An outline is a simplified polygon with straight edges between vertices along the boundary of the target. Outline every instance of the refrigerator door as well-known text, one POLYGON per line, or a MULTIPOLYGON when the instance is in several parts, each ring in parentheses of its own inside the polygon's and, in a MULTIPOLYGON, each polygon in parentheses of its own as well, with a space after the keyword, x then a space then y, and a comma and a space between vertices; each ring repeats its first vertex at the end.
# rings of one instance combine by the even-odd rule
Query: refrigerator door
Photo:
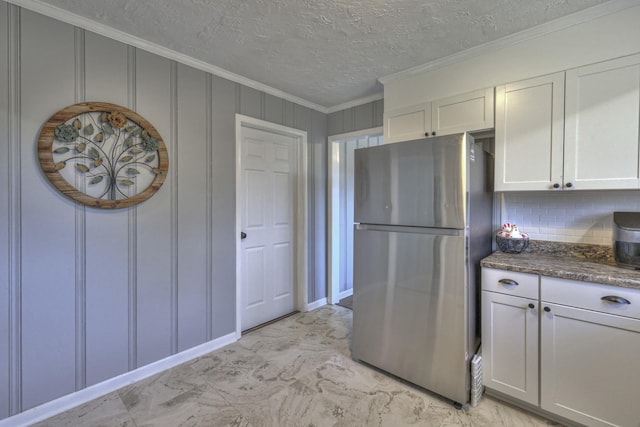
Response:
POLYGON ((354 238, 354 294, 352 354, 354 359, 361 360, 460 403, 467 403, 469 396, 469 384, 467 352, 468 318, 465 254, 465 237, 463 231, 452 229, 425 229, 413 227, 401 227, 357 225, 354 238))
POLYGON ((456 228, 461 229, 465 227, 465 210, 467 139, 466 134, 458 134, 413 141, 390 144, 355 150, 355 192, 354 215, 356 223, 383 224, 428 227, 456 228))

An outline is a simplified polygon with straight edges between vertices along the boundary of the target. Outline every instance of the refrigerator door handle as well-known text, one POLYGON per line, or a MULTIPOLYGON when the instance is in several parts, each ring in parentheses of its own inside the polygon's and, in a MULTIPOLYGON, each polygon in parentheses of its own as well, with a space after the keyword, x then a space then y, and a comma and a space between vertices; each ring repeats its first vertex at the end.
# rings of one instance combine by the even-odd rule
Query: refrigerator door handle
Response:
POLYGON ((372 224, 361 224, 355 224, 356 230, 378 231, 391 232, 399 232, 436 235, 457 236, 462 236, 464 230, 459 229, 441 228, 416 227, 406 226, 392 226, 372 224))

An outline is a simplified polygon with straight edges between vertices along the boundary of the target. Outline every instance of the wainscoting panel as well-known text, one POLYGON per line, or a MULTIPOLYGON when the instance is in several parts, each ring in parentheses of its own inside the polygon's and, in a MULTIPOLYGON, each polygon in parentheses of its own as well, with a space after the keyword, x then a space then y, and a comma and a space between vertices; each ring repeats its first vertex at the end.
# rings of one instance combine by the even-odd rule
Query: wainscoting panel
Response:
MULTIPOLYGON (((128 305, 129 285, 128 281, 129 261, 129 245, 129 240, 136 237, 130 234, 128 211, 136 208, 108 210, 78 206, 77 210, 86 211, 86 249, 84 254, 86 265, 86 387, 128 371, 128 305)), ((128 79, 128 60, 127 45, 87 32, 85 36, 85 71, 86 101, 105 101, 128 107, 128 92, 135 89, 135 82, 128 79)))
MULTIPOLYGON (((295 104, 289 101, 285 100, 283 102, 283 120, 281 124, 286 125, 284 126, 292 127, 296 128, 295 119, 295 104)), ((308 130, 307 128, 302 130, 308 130)))
POLYGON ((327 171, 327 137, 326 133, 327 119, 326 115, 316 111, 312 111, 311 128, 309 138, 309 173, 311 177, 309 194, 311 198, 309 206, 314 208, 309 210, 313 213, 314 219, 309 221, 309 227, 312 231, 311 238, 315 251, 314 258, 310 257, 309 268, 313 273, 313 278, 310 282, 309 299, 310 303, 327 297, 326 262, 326 193, 327 171))
POLYGON ((383 100, 376 100, 368 103, 331 113, 327 117, 327 132, 329 136, 383 126, 383 113, 384 107, 383 100))
POLYGON ((240 110, 239 113, 245 115, 257 118, 262 119, 264 115, 263 111, 262 92, 252 88, 244 86, 239 86, 239 106, 240 110))
POLYGON ((212 105, 211 110, 211 131, 213 152, 211 161, 212 229, 211 265, 212 285, 212 317, 211 332, 214 337, 221 336, 235 330, 235 288, 235 244, 237 237, 235 233, 235 115, 237 110, 236 97, 237 84, 217 76, 211 76, 212 105))
MULTIPOLYGON (((9 61, 0 61, 0 419, 9 416, 10 365, 11 353, 10 316, 12 301, 10 289, 10 264, 13 258, 10 251, 11 242, 9 230, 9 226, 12 215, 10 211, 11 206, 10 199, 10 175, 12 171, 11 162, 12 151, 10 147, 11 141, 11 131, 9 127, 9 61)), ((8 48, 11 28, 9 16, 9 5, 0 2, 0 58, 9 58, 8 48)))
POLYGON ((61 195, 46 179, 40 169, 36 154, 37 139, 42 125, 53 113, 75 101, 74 57, 75 32, 73 27, 25 10, 21 10, 21 45, 20 136, 21 140, 20 151, 21 259, 21 274, 22 410, 26 409, 76 390, 75 372, 75 326, 76 259, 75 252, 75 203, 61 195))
POLYGON ((175 143, 178 149, 178 155, 174 162, 178 176, 178 291, 178 352, 206 341, 206 304, 207 289, 210 285, 207 281, 207 270, 211 267, 207 255, 207 242, 210 237, 207 225, 207 176, 209 165, 207 157, 207 124, 210 119, 207 115, 206 73, 183 65, 178 65, 178 116, 178 135, 175 143))
POLYGON ((269 94, 265 94, 264 105, 264 116, 263 120, 279 124, 283 123, 284 111, 284 100, 269 94))
POLYGON ((136 53, 136 111, 151 122, 161 135, 170 154, 168 175, 161 189, 152 197, 137 207, 137 237, 136 264, 137 274, 135 295, 131 295, 130 316, 130 327, 136 327, 130 333, 131 339, 135 338, 134 343, 130 344, 130 369, 143 366, 171 355, 171 308, 172 270, 177 267, 173 265, 172 251, 172 196, 177 180, 175 160, 171 155, 175 145, 172 139, 172 130, 177 124, 172 121, 171 108, 171 90, 172 86, 171 61, 138 49, 136 53))

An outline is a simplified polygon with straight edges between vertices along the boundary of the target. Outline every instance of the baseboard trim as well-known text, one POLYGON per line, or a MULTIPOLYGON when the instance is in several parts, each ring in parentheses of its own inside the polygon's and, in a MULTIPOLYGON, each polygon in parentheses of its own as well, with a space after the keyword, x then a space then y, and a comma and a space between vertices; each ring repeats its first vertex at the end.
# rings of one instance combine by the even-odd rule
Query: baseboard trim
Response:
POLYGON ((583 425, 573 421, 546 411, 537 406, 519 400, 501 392, 490 389, 485 387, 484 393, 486 395, 502 401, 508 404, 527 411, 550 420, 569 427, 580 427, 583 425))
POLYGON ((307 312, 323 306, 327 305, 327 298, 322 298, 320 299, 315 301, 311 303, 305 303, 303 310, 305 312, 307 312))
POLYGON ((46 419, 112 392, 135 382, 156 374, 203 355, 226 346, 236 341, 237 337, 235 332, 226 335, 176 354, 99 383, 40 405, 0 421, 0 427, 10 427, 27 426, 46 419))
POLYGON ((339 301, 345 298, 353 295, 353 288, 351 288, 339 293, 338 298, 339 296, 338 301, 339 301))

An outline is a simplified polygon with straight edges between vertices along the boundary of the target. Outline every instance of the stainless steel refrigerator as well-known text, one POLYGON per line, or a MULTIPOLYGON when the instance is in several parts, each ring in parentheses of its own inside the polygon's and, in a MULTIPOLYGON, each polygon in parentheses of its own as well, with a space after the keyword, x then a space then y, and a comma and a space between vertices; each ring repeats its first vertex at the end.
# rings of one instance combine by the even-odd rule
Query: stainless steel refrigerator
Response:
POLYGON ((352 357, 365 362, 461 404, 469 402, 470 384, 470 362, 479 344, 479 323, 477 312, 479 260, 491 252, 492 238, 492 194, 489 158, 469 134, 458 134, 360 149, 355 151, 354 256, 354 283, 352 357))

